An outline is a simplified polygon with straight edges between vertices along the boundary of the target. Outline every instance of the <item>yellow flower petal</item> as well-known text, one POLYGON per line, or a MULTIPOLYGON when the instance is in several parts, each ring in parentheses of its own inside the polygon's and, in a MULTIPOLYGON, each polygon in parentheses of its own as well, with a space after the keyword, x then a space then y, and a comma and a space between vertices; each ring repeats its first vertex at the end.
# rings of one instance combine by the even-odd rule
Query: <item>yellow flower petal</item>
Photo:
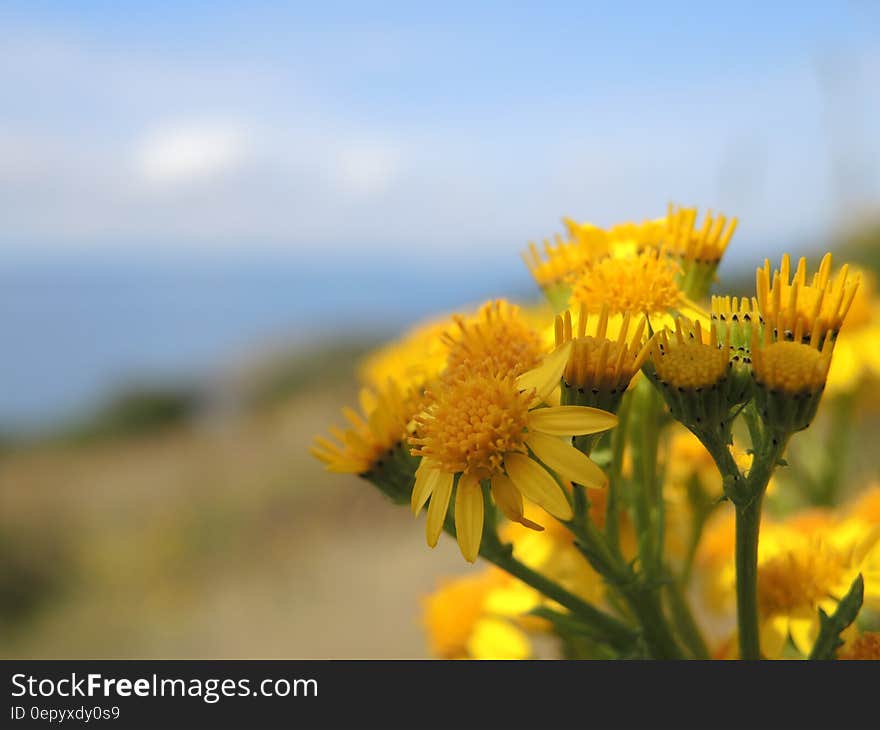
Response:
POLYGON ((617 416, 612 413, 586 406, 566 405, 544 408, 537 408, 529 413, 529 429, 556 436, 571 436, 592 434, 607 430, 617 425, 618 421, 617 416))
POLYGON ((545 401, 560 383, 570 352, 572 343, 568 341, 546 357, 541 365, 517 377, 517 386, 524 391, 534 389, 541 401, 545 401))
POLYGON ((507 586, 492 589, 486 597, 484 605, 484 613, 491 615, 518 618, 541 605, 543 596, 535 590, 518 581, 511 581, 507 586))
POLYGON ((475 659, 499 659, 516 660, 527 659, 531 654, 531 647, 528 639, 524 632, 509 622, 495 618, 483 618, 477 622, 467 644, 468 655, 475 659))
POLYGON ((522 496, 508 476, 498 475, 492 478, 491 485, 493 499, 504 515, 510 520, 519 523, 528 528, 538 531, 545 530, 542 526, 524 517, 524 512, 522 496))
POLYGON ((427 516, 426 532, 427 542, 430 547, 435 547, 437 543, 444 524, 452 491, 454 474, 440 471, 432 493, 427 516))
POLYGON ((411 504, 414 515, 418 515, 434 489, 437 481, 441 473, 439 469, 428 460, 423 457, 415 475, 416 477, 412 493, 411 504))
POLYGON ((789 631, 794 644, 800 653, 806 656, 811 652, 819 633, 819 624, 818 611, 815 612, 806 607, 794 613, 789 620, 789 631))
POLYGON ((556 437, 546 435, 542 433, 534 432, 527 437, 526 443, 543 463, 565 479, 587 487, 600 488, 607 485, 607 477, 600 467, 593 462, 584 454, 569 444, 556 437))
POLYGON ((777 658, 781 655, 788 636, 789 621, 786 615, 778 614, 767 619, 761 624, 760 631, 760 638, 761 648, 764 656, 773 659, 777 658))
POLYGON ((463 474, 459 479, 455 503, 455 523, 457 540, 462 553, 468 562, 474 562, 478 554, 481 541, 484 517, 483 496, 479 479, 469 474, 463 474))
POLYGON ((526 455, 514 453, 506 456, 504 462, 504 466, 509 476, 518 490, 526 497, 541 506, 552 515, 562 520, 570 520, 573 516, 571 506, 562 488, 556 481, 543 467, 526 455))

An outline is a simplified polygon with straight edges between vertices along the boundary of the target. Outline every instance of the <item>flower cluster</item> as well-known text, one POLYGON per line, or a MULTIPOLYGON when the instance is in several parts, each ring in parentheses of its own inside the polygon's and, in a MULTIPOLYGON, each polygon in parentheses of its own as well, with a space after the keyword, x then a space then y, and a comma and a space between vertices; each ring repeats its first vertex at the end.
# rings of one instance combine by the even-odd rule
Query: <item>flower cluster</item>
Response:
POLYGON ((370 354, 360 366, 361 413, 345 410, 349 426, 316 441, 312 451, 331 470, 358 474, 419 516, 426 511, 426 543, 435 547, 444 531, 453 536, 468 563, 484 558, 486 570, 444 582, 422 607, 432 653, 443 658, 528 658, 549 652, 568 657, 743 658, 877 658, 880 599, 880 488, 843 503, 846 429, 853 422, 853 392, 877 381, 878 306, 869 273, 844 266, 836 271, 829 253, 812 273, 806 259, 758 267, 751 296, 709 295, 737 225, 736 218, 669 205, 666 216, 604 227, 565 218, 563 234, 528 247, 523 258, 548 304, 522 308, 502 299, 427 322, 370 354), (815 423, 841 447, 783 469, 810 435, 793 437, 815 423))

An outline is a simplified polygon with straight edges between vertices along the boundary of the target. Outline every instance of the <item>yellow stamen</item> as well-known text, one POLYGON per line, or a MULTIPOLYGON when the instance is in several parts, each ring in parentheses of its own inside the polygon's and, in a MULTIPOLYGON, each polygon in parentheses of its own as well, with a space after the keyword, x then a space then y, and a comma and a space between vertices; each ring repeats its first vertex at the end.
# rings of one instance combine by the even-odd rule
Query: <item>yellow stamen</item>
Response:
POLYGON ((572 301, 578 305, 584 305, 589 312, 598 313, 606 306, 610 314, 658 314, 691 305, 675 280, 680 267, 657 250, 652 249, 627 258, 606 258, 586 266, 582 272, 572 279, 573 285, 572 301))
POLYGON ((836 588, 843 582, 848 561, 827 543, 817 543, 809 548, 782 551, 761 563, 758 574, 759 607, 762 615, 790 614, 800 608, 815 609, 818 603, 831 597, 836 588))
POLYGON ((707 336, 698 320, 693 326, 685 320, 685 328, 682 327, 682 318, 677 318, 674 336, 671 340, 667 330, 660 331, 652 338, 651 353, 651 360, 660 381, 680 390, 697 390, 710 387, 722 381, 727 373, 730 360, 729 340, 723 343, 719 343, 715 324, 711 326, 707 336))
POLYGON ((802 343, 805 336, 803 320, 799 319, 795 327, 794 340, 773 342, 770 334, 771 326, 769 322, 765 327, 760 347, 756 331, 753 334, 751 358, 754 377, 758 384, 772 391, 779 391, 791 395, 822 390, 826 381, 831 361, 833 343, 830 334, 826 335, 820 348, 818 341, 818 329, 814 330, 808 344, 802 343))
POLYGON ((448 347, 447 374, 455 377, 463 371, 484 373, 491 376, 518 375, 533 368, 541 361, 543 350, 541 336, 529 326, 520 313, 519 308, 504 300, 497 300, 483 305, 475 317, 470 319, 460 316, 453 317, 457 330, 444 333, 443 340, 448 347))
POLYGON ((528 420, 528 412, 534 398, 533 392, 520 392, 512 378, 477 373, 466 377, 462 376, 445 381, 443 386, 428 395, 431 400, 431 407, 417 417, 416 431, 418 435, 410 439, 413 454, 428 458, 442 469, 449 472, 463 472, 484 479, 501 473, 504 453, 525 451, 524 442, 528 420))

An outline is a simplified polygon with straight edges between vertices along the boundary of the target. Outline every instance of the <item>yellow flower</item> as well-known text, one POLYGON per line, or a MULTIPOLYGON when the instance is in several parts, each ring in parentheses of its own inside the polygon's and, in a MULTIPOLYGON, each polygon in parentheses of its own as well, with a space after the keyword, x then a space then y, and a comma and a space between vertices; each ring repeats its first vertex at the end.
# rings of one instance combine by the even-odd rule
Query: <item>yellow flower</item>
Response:
MULTIPOLYGON (((473 563, 479 551, 484 520, 482 481, 488 481, 496 504, 509 519, 531 525, 523 516, 523 495, 563 521, 571 519, 573 510, 563 489, 545 466, 563 478, 588 486, 603 486, 606 480, 602 470, 569 443, 572 436, 601 432, 614 426, 618 419, 611 413, 579 406, 539 407, 546 388, 544 372, 530 371, 519 378, 466 373, 443 381, 436 392, 429 394, 430 404, 417 418, 416 435, 409 438, 413 455, 422 457, 412 495, 412 508, 417 515, 430 496, 426 533, 429 546, 435 546, 442 530, 456 479, 455 520, 457 539, 465 559, 473 563)), ((561 362, 556 371, 557 382, 565 361, 561 362)))
POLYGON ((541 336, 528 323, 518 307, 504 300, 496 300, 483 305, 475 316, 468 318, 458 315, 453 317, 455 328, 444 333, 442 337, 447 349, 446 374, 453 377, 466 372, 472 373, 479 372, 491 376, 517 376, 537 366, 545 353, 541 336))
POLYGON ((756 273, 756 289, 759 312, 768 327, 772 327, 773 340, 811 341, 815 335, 821 341, 828 332, 832 341, 836 338, 854 298, 859 284, 858 277, 848 279, 848 266, 844 266, 832 281, 831 275, 832 257, 828 252, 822 260, 819 269, 807 283, 806 258, 800 258, 795 273, 791 275, 791 262, 788 254, 784 255, 780 269, 771 272, 769 259, 756 273), (799 327, 800 339, 794 334, 799 327))
POLYGON ((495 567, 481 573, 444 581, 433 594, 423 600, 423 623, 427 632, 431 654, 444 659, 527 659, 531 654, 531 645, 525 633, 515 622, 516 613, 503 606, 501 613, 496 613, 501 603, 498 596, 520 584, 495 567))
POLYGON ((719 215, 714 218, 710 210, 705 217, 702 226, 697 228, 697 210, 693 208, 676 208, 670 203, 665 234, 663 240, 670 254, 679 258, 682 268, 680 279, 680 286, 691 298, 698 299, 706 296, 715 277, 716 270, 736 227, 737 218, 730 219, 729 226, 725 216, 719 215))
POLYGON ((649 377, 660 386, 660 390, 674 417, 688 427, 706 429, 728 426, 728 413, 733 406, 744 401, 748 393, 747 384, 732 376, 729 335, 724 342, 720 342, 715 324, 710 325, 708 332, 703 329, 700 322, 693 323, 679 316, 675 321, 674 338, 665 329, 655 333, 650 345, 650 365, 645 370, 649 377))
POLYGON ((609 317, 607 305, 603 307, 597 320, 591 323, 586 307, 582 303, 577 319, 577 326, 573 327, 571 311, 567 310, 563 315, 557 315, 555 323, 555 343, 558 348, 570 343, 571 350, 563 372, 562 399, 563 404, 587 405, 615 412, 635 373, 639 371, 648 351, 643 339, 646 321, 640 317, 638 326, 631 328, 632 316, 628 313, 622 317, 616 317, 609 328, 609 317))
POLYGON ((835 544, 833 539, 820 533, 806 534, 786 530, 787 534, 771 532, 763 536, 759 548, 758 585, 760 626, 762 651, 770 658, 780 657, 786 641, 790 636, 798 651, 805 655, 809 654, 818 635, 820 624, 818 608, 832 614, 840 598, 844 596, 861 570, 861 566, 866 557, 877 546, 877 536, 866 536, 861 542, 844 547, 835 544))
MULTIPOLYGON (((596 256, 598 250, 589 243, 574 238, 567 240, 557 235, 552 243, 546 239, 543 243, 543 252, 531 241, 528 250, 523 254, 523 258, 533 277, 551 303, 558 309, 563 309, 570 295, 568 278, 596 256)), ((605 249, 604 238, 606 233, 600 229, 596 229, 598 237, 596 241, 602 241, 601 250, 605 249)))
POLYGON ((362 389, 360 395, 361 415, 350 408, 344 408, 343 414, 350 424, 348 429, 331 428, 331 435, 336 439, 336 443, 324 437, 317 437, 311 450, 312 454, 325 463, 329 471, 367 475, 383 465, 383 460, 390 458, 411 431, 410 426, 415 415, 421 408, 420 398, 412 391, 405 391, 394 381, 389 380, 382 389, 362 389))
POLYGON ((599 313, 606 305, 610 314, 655 315, 678 311, 701 313, 698 307, 690 301, 678 283, 679 265, 657 249, 649 249, 640 253, 621 258, 609 257, 587 264, 578 274, 572 277, 572 302, 574 306, 584 305, 590 313, 599 313))
POLYGON ((736 228, 738 220, 734 217, 729 222, 725 216, 720 214, 715 218, 709 210, 703 221, 703 225, 698 230, 696 224, 698 212, 696 208, 677 208, 670 202, 663 240, 671 253, 689 261, 705 264, 717 265, 725 252, 736 228))
POLYGON ((441 335, 452 325, 452 319, 447 316, 432 319, 414 327, 401 337, 379 348, 368 355, 359 366, 359 377, 367 386, 383 388, 389 379, 395 380, 403 390, 409 387, 419 388, 432 379, 446 366, 447 350, 441 335))
POLYGON ((832 394, 852 392, 868 379, 880 380, 880 347, 876 346, 880 338, 880 302, 875 293, 874 277, 868 272, 858 272, 861 282, 847 314, 845 322, 835 343, 835 353, 828 376, 827 393, 832 394))
POLYGON ((833 343, 830 332, 817 327, 810 338, 805 339, 804 332, 805 319, 797 318, 793 333, 793 340, 773 341, 771 335, 772 323, 767 321, 763 329, 763 335, 759 341, 757 331, 753 330, 751 352, 752 372, 756 386, 756 404, 764 422, 778 430, 792 432, 806 428, 814 417, 823 392, 831 363, 833 343))
POLYGON ((665 225, 665 219, 648 220, 641 223, 627 222, 615 225, 607 230, 588 222, 580 223, 565 217, 563 221, 567 229, 568 238, 557 235, 552 243, 544 239, 542 251, 532 242, 524 255, 525 263, 551 303, 560 311, 566 308, 571 294, 571 284, 575 276, 587 266, 608 257, 617 258, 627 258, 658 246, 663 236, 665 225))
MULTIPOLYGON (((547 605, 559 611, 565 610, 538 592, 494 567, 486 571, 443 582, 439 588, 423 602, 423 622, 427 631, 432 654, 446 659, 524 659, 532 656, 531 634, 552 629, 548 621, 529 614, 536 608, 547 605)), ((599 603, 604 593, 602 580, 575 546, 570 532, 558 523, 549 525, 547 531, 537 532, 511 522, 502 531, 501 538, 512 544, 514 553, 518 560, 588 602, 599 603)), ((536 509, 529 507, 529 516, 537 518, 536 509)))
MULTIPOLYGON (((591 603, 599 603, 604 595, 604 583, 575 545, 571 532, 558 522, 550 522, 544 531, 534 531, 516 523, 509 523, 501 534, 502 539, 509 541, 513 544, 515 557, 534 570, 563 586, 570 592, 591 603)), ((603 492, 597 492, 598 500, 591 500, 591 515, 600 525, 604 515, 595 507, 598 502, 604 510, 603 492)), ((527 607, 527 611, 548 600, 535 592, 533 605, 527 607)), ((526 514, 531 518, 540 519, 537 508, 527 507, 526 514)), ((563 610, 559 605, 551 604, 558 610, 563 610)))
POLYGON ((708 389, 720 383, 726 377, 729 361, 729 343, 719 343, 715 326, 711 326, 708 333, 704 333, 699 320, 694 324, 680 318, 675 319, 676 328, 674 338, 670 340, 668 330, 661 330, 652 338, 651 361, 662 384, 679 391, 708 389))
MULTIPOLYGON (((768 658, 779 658, 789 637, 800 653, 807 655, 811 651, 819 630, 819 607, 831 614, 860 572, 865 578, 865 604, 875 605, 880 597, 880 569, 880 529, 840 518, 828 509, 814 509, 791 516, 784 522, 762 521, 758 560, 759 615, 762 651, 768 658)), ((707 527, 697 558, 702 584, 710 607, 715 611, 732 611, 735 600, 734 531, 732 511, 725 511, 707 527)))
POLYGON ((609 254, 618 257, 626 256, 652 248, 657 248, 661 246, 668 221, 664 218, 658 218, 643 221, 638 223, 632 222, 626 222, 613 225, 608 232, 608 244, 609 254))
POLYGON ((588 254, 586 261, 596 261, 606 256, 624 257, 639 253, 650 248, 656 248, 661 244, 666 226, 666 219, 662 218, 636 222, 628 221, 616 224, 606 230, 588 222, 579 223, 569 218, 564 218, 563 222, 571 239, 581 245, 588 254))
POLYGON ((541 308, 525 310, 503 299, 485 302, 476 311, 435 318, 413 328, 400 338, 381 347, 368 355, 359 367, 359 377, 370 387, 384 387, 390 378, 403 387, 423 388, 445 370, 454 372, 458 368, 481 369, 498 374, 518 374, 536 366, 547 348, 537 327, 552 315, 541 308))

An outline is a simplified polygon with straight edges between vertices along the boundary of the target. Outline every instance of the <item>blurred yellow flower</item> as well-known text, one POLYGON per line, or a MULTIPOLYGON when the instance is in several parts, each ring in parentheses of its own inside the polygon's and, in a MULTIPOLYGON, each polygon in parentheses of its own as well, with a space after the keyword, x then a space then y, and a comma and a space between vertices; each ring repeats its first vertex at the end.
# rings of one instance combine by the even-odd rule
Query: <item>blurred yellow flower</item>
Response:
POLYGON ((527 659, 531 654, 531 646, 528 637, 515 621, 518 613, 515 606, 512 612, 496 596, 516 583, 513 578, 493 567, 480 573, 444 581, 435 592, 423 600, 423 624, 426 630, 431 654, 442 659, 527 659))
POLYGON ((848 549, 840 547, 822 533, 805 535, 798 531, 770 531, 762 537, 759 547, 758 587, 762 650, 768 657, 775 658, 780 656, 789 636, 801 654, 808 656, 819 633, 819 607, 830 614, 835 610, 838 600, 844 596, 859 573, 865 555, 876 547, 876 536, 848 549))
POLYGON ((462 374, 481 373, 491 376, 517 376, 535 367, 541 362, 545 348, 540 334, 530 326, 518 307, 505 300, 496 300, 483 305, 475 316, 469 318, 457 315, 452 318, 456 326, 444 332, 442 338, 447 350, 446 373, 452 377, 462 374))
POLYGON ((572 278, 572 306, 584 305, 590 313, 599 313, 605 305, 610 314, 659 315, 674 311, 701 314, 700 309, 688 299, 678 282, 680 266, 658 249, 650 249, 625 257, 608 257, 589 263, 572 278))
MULTIPOLYGON (((818 634, 819 625, 818 608, 832 614, 837 602, 849 589, 853 581, 860 572, 865 580, 865 604, 876 605, 880 599, 880 523, 858 522, 826 509, 815 508, 791 516, 783 522, 764 521, 762 525, 758 559, 758 588, 762 651, 769 658, 779 658, 789 637, 800 654, 808 655, 818 634)), ((697 555, 699 575, 707 604, 713 611, 726 613, 732 610, 735 601, 734 536, 732 513, 726 511, 711 522, 697 555)))
POLYGON ((442 334, 453 324, 450 316, 435 318, 415 326, 401 337, 380 347, 372 352, 359 364, 359 378, 370 387, 383 387, 391 379, 398 383, 401 388, 411 387, 419 388, 439 374, 446 365, 447 349, 442 339, 442 334))
MULTIPOLYGON (((437 590, 423 601, 423 623, 427 631, 431 653, 436 656, 449 659, 527 659, 533 654, 530 636, 551 629, 548 621, 528 614, 539 606, 548 605, 557 610, 564 610, 538 592, 494 567, 479 573, 444 581, 437 590)), ((572 535, 558 523, 549 525, 547 531, 535 532, 512 522, 501 531, 501 538, 513 544, 514 554, 518 560, 584 600, 596 603, 601 601, 604 591, 602 581, 575 546, 572 535)), ((530 506, 527 510, 530 517, 538 518, 537 509, 530 506)))
POLYGON ((710 210, 704 218, 702 226, 696 226, 698 212, 696 208, 682 208, 670 204, 663 236, 663 241, 670 253, 683 259, 700 263, 717 265, 727 248, 738 223, 735 217, 729 220, 723 215, 714 216, 710 210))
POLYGON ((360 390, 361 415, 349 407, 342 410, 350 425, 347 429, 331 428, 330 432, 335 442, 323 437, 317 437, 311 449, 312 454, 326 464, 328 471, 366 475, 381 465, 383 459, 389 458, 394 450, 401 446, 411 431, 412 420, 422 405, 421 398, 412 390, 403 390, 396 382, 390 380, 381 388, 360 390))
POLYGON ((572 238, 566 239, 557 235, 552 243, 548 240, 543 241, 542 251, 534 243, 530 243, 528 249, 523 255, 524 260, 537 284, 546 292, 560 286, 564 286, 569 276, 578 271, 588 262, 594 259, 599 251, 604 255, 605 247, 605 232, 596 228, 596 241, 598 245, 594 247, 589 243, 572 238))
POLYGON ((876 295, 874 277, 867 272, 858 272, 861 282, 852 301, 844 323, 835 343, 834 354, 827 381, 827 391, 829 395, 853 392, 867 380, 880 381, 880 348, 877 343, 880 342, 880 300, 876 295))
POLYGON ((665 219, 648 220, 640 223, 624 222, 605 229, 588 222, 580 223, 565 217, 563 221, 569 237, 555 236, 553 243, 545 239, 541 250, 532 242, 522 257, 534 278, 552 304, 560 311, 566 308, 571 294, 571 286, 577 275, 588 266, 608 257, 617 258, 629 258, 646 250, 657 248, 663 237, 666 223, 665 219))

